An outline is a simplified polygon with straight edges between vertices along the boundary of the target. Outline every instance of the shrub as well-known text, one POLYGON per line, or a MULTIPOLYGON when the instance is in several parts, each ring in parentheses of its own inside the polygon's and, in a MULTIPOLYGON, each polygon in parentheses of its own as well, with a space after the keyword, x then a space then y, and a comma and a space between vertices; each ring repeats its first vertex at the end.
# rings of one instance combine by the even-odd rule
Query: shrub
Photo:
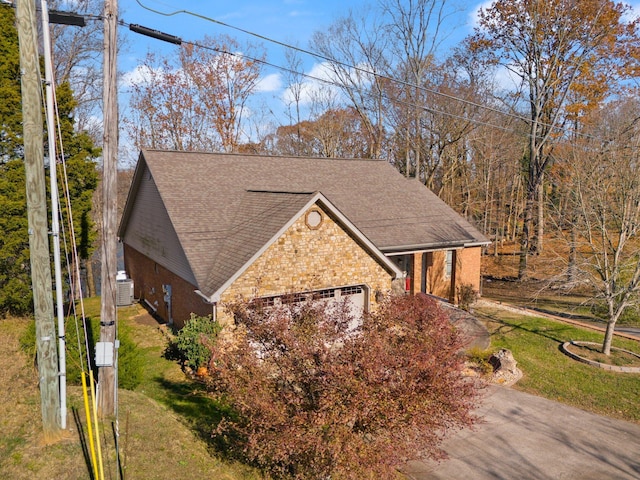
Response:
POLYGON ((457 300, 459 308, 464 310, 469 311, 472 305, 476 302, 478 297, 478 293, 471 284, 461 284, 457 289, 457 300))
POLYGON ((467 361, 477 368, 478 372, 482 375, 487 375, 493 372, 493 366, 489 363, 489 359, 492 353, 491 350, 485 350, 478 347, 474 347, 469 349, 465 352, 467 359, 467 361))
MULTIPOLYGON (((99 339, 99 320, 90 318, 87 319, 87 333, 83 328, 79 319, 80 342, 78 344, 78 332, 74 318, 67 318, 65 325, 66 355, 66 373, 67 383, 71 385, 81 385, 81 377, 82 371, 80 359, 81 353, 85 370, 87 366, 87 360, 86 343, 90 346, 88 354, 93 366, 95 358, 95 344, 99 339), (85 333, 88 341, 85 343, 85 333)), ((119 328, 118 335, 120 343, 118 354, 118 383, 119 387, 133 391, 143 380, 144 358, 131 338, 126 328, 119 328)), ((35 321, 31 321, 20 339, 21 348, 35 360, 36 350, 35 321)), ((93 371, 96 379, 98 371, 93 371)))
POLYGON ((179 331, 169 348, 175 352, 178 358, 187 366, 195 370, 202 366, 207 366, 211 358, 211 349, 220 330, 219 324, 213 320, 211 316, 202 317, 192 313, 191 318, 187 320, 183 328, 179 331))
POLYGON ((144 370, 144 358, 137 346, 131 338, 128 328, 120 328, 118 332, 120 343, 118 353, 118 387, 130 390, 134 390, 142 383, 144 370))
POLYGON ((32 319, 27 325, 26 329, 24 330, 19 339, 19 344, 22 351, 30 357, 28 358, 35 359, 36 353, 36 333, 35 320, 32 319))
POLYGON ((403 296, 390 299, 376 315, 367 316, 354 331, 346 304, 334 306, 316 302, 283 305, 266 310, 250 304, 239 304, 232 307, 242 334, 230 341, 226 335, 212 354, 212 386, 221 399, 226 399, 236 416, 222 421, 215 430, 218 439, 226 440, 229 448, 275 478, 327 479, 395 478, 398 467, 413 458, 441 456, 439 445, 445 435, 474 422, 472 411, 477 399, 476 384, 462 377, 463 359, 458 353, 462 343, 442 311, 430 297, 403 296))

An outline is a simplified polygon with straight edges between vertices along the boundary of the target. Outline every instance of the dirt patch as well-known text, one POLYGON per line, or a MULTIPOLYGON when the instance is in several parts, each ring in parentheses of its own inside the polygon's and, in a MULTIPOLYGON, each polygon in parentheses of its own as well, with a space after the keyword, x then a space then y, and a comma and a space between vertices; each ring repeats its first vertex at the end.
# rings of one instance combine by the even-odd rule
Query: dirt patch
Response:
POLYGON ((133 316, 133 321, 140 325, 144 325, 148 326, 157 327, 165 323, 159 321, 146 311, 142 309, 142 312, 134 317, 133 316))

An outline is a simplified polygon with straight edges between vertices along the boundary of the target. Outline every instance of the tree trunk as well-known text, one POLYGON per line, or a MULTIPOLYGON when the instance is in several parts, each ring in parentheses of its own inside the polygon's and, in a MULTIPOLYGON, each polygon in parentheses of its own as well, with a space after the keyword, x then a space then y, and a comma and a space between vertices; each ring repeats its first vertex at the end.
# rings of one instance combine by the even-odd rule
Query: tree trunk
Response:
POLYGON ((567 283, 573 283, 576 279, 577 254, 576 237, 576 227, 575 222, 577 221, 574 214, 571 224, 569 254, 567 272, 567 283))
POLYGON ((538 256, 543 251, 544 233, 544 184, 543 173, 540 178, 540 182, 537 189, 537 227, 536 242, 534 246, 534 250, 538 256))
POLYGON ((87 297, 92 297, 96 295, 96 289, 93 268, 93 263, 91 259, 84 260, 86 268, 87 292, 87 297))
POLYGON ((607 324, 604 340, 603 342, 602 353, 606 355, 610 355, 611 349, 612 340, 616 321, 612 321, 610 320, 607 324))
POLYGON ((525 210, 525 216, 521 238, 520 247, 520 257, 518 273, 518 279, 523 281, 527 276, 527 270, 530 236, 533 220, 534 198, 537 189, 528 189, 525 210))

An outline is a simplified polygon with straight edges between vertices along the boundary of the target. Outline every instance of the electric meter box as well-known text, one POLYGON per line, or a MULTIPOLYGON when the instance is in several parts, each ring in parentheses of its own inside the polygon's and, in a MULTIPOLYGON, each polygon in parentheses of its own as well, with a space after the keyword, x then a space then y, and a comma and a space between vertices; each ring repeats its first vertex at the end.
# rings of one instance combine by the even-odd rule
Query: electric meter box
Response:
POLYGON ((95 355, 95 365, 98 367, 105 367, 113 366, 114 354, 114 342, 97 342, 96 346, 95 355))

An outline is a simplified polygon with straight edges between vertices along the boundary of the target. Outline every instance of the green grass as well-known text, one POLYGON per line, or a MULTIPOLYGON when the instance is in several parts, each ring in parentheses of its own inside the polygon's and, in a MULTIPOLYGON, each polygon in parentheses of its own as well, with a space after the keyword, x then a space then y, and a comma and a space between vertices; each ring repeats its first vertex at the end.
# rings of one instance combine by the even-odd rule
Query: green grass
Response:
MULTIPOLYGON (((122 328, 126 329, 137 347, 143 363, 143 374, 140 384, 135 391, 156 402, 173 413, 176 419, 185 426, 206 445, 212 457, 220 459, 216 466, 219 477, 236 480, 257 478, 257 472, 232 460, 225 460, 225 452, 217 449, 211 438, 211 433, 226 412, 224 408, 219 405, 208 395, 204 384, 186 377, 176 360, 165 358, 165 352, 171 331, 163 330, 157 325, 137 322, 135 318, 144 313, 142 306, 134 306, 119 311, 119 321, 122 328)), ((186 467, 185 458, 181 456, 179 466, 186 467)))
MULTIPOLYGON (((118 308, 119 331, 127 334, 136 347, 136 353, 144 366, 139 385, 132 392, 120 388, 118 400, 121 458, 127 478, 173 479, 178 478, 244 480, 260 478, 254 470, 229 459, 212 443, 210 434, 223 412, 206 394, 204 386, 185 377, 178 364, 163 357, 166 340, 158 325, 147 318, 143 322, 138 315, 144 312, 139 305, 118 308)), ((0 321, 0 348, 4 353, 0 360, 0 402, 11 407, 11 415, 0 416, 0 478, 22 479, 43 478, 89 478, 90 467, 84 448, 86 444, 86 422, 81 387, 68 385, 69 428, 60 440, 44 445, 41 433, 40 399, 32 354, 21 349, 19 340, 30 327, 32 320, 11 318, 0 321)), ((106 478, 118 478, 114 442, 114 423, 110 420, 101 424, 102 448, 106 478)), ((85 315, 95 323, 100 315, 100 298, 85 301, 85 315)), ((68 364, 75 360, 68 358, 68 364)))
MULTIPOLYGON (((547 319, 529 316, 524 316, 502 310, 484 308, 475 310, 486 323, 490 331, 492 350, 503 348, 511 350, 524 376, 514 387, 527 392, 578 407, 596 413, 634 422, 640 423, 640 374, 610 372, 583 364, 571 359, 560 351, 559 346, 566 341, 575 340, 602 342, 604 336, 600 333, 547 319)), ((613 346, 640 353, 640 342, 615 338, 613 346)))

